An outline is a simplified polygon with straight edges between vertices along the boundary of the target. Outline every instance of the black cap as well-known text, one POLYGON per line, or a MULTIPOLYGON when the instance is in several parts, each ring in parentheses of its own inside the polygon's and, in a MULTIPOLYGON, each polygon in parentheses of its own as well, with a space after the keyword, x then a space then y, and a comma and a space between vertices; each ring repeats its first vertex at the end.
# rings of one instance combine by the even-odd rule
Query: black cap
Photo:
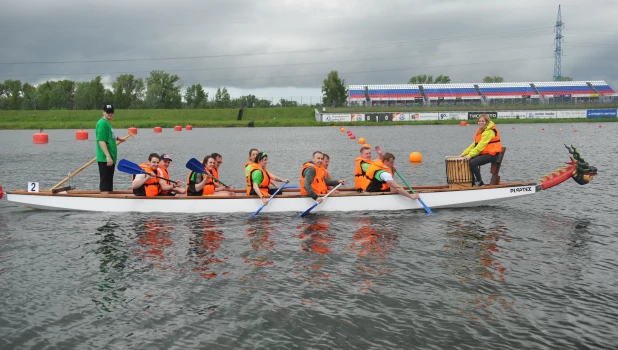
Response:
POLYGON ((167 160, 172 161, 171 157, 167 154, 161 154, 161 160, 167 160))
POLYGON ((114 108, 112 104, 105 104, 103 107, 103 111, 104 111, 109 114, 114 113, 114 108))

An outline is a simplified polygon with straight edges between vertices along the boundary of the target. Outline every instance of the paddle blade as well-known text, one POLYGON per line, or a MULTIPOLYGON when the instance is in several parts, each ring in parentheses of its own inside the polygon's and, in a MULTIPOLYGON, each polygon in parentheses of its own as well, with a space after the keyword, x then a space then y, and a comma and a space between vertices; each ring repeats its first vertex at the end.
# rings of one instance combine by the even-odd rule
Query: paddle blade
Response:
POLYGON ((303 217, 309 214, 319 203, 316 202, 316 203, 304 212, 300 214, 297 215, 297 218, 303 217))
POLYGON ((437 214, 431 210, 423 201, 419 196, 419 201, 423 206, 427 214, 437 214))
POLYGON ((263 204, 256 212, 246 217, 248 220, 248 218, 252 218, 258 215, 261 210, 265 207, 265 204, 263 204))
POLYGON ((118 162, 117 166, 118 170, 127 173, 134 175, 143 174, 147 173, 138 165, 125 159, 122 159, 118 162))
POLYGON ((194 158, 192 158, 186 163, 186 167, 190 170, 194 172, 204 174, 205 172, 205 168, 203 164, 198 160, 194 158))

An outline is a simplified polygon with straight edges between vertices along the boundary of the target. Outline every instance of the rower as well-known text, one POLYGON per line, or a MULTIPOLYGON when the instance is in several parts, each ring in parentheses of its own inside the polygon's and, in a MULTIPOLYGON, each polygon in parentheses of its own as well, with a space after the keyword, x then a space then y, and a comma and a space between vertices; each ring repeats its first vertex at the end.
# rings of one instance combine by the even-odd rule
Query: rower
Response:
MULTIPOLYGON (((204 196, 204 188, 208 182, 209 185, 214 182, 212 173, 204 174, 190 171, 187 177, 187 196, 204 196)), ((213 157, 208 155, 209 156, 204 157, 203 161, 201 162, 203 165, 207 164, 209 159, 214 159, 213 157)))
POLYGON ((358 192, 362 192, 368 185, 370 181, 366 176, 366 172, 371 164, 372 160, 371 148, 363 146, 360 150, 360 157, 356 158, 355 161, 356 166, 355 167, 354 177, 355 181, 355 188, 358 192))
MULTIPOLYGON (((235 195, 232 188, 228 186, 224 186, 213 177, 207 178, 207 180, 203 188, 203 196, 216 194, 222 196, 230 196, 235 195)), ((214 156, 207 156, 204 161, 205 165, 205 170, 210 173, 213 174, 215 167, 216 162, 214 156)))
POLYGON ((411 199, 418 199, 420 195, 409 193, 393 179, 393 173, 395 157, 390 153, 387 152, 382 155, 382 159, 379 159, 372 162, 366 172, 366 177, 370 180, 368 185, 363 190, 366 192, 389 192, 391 188, 403 196, 405 196, 411 199))
POLYGON ((251 164, 254 163, 255 159, 255 158, 259 152, 259 150, 255 148, 252 148, 249 152, 249 158, 248 162, 246 162, 244 166, 245 168, 245 177, 249 175, 248 174, 251 168, 251 164))
POLYGON ((329 155, 325 153, 323 153, 322 167, 325 179, 332 180, 333 180, 332 176, 330 174, 327 169, 329 165, 330 159, 329 155))
MULTIPOLYGON (((167 154, 163 153, 165 154, 161 154, 161 159, 158 166, 157 171, 159 176, 169 179, 169 167, 172 161, 171 157, 167 154)), ((185 194, 185 189, 181 187, 180 180, 176 184, 179 185, 172 190, 163 190, 162 188, 160 195, 165 196, 175 196, 178 194, 185 194)), ((169 181, 162 180, 168 185, 172 185, 173 184, 169 181)))
MULTIPOLYGON (((246 177, 247 186, 246 195, 257 195, 265 205, 269 203, 267 198, 276 193, 278 188, 270 188, 270 186, 275 181, 289 183, 289 179, 283 179, 273 174, 266 169, 268 162, 268 155, 264 152, 259 152, 256 157, 254 163, 251 164, 252 167, 246 177)), ((283 192, 278 192, 280 194, 283 192)))
POLYGON ((212 153, 211 155, 215 160, 215 165, 213 169, 212 174, 214 177, 218 179, 219 177, 219 167, 221 163, 222 165, 222 157, 220 154, 216 153, 212 153))
POLYGON ((147 174, 134 175, 132 183, 132 187, 134 195, 139 196, 160 196, 161 190, 165 190, 169 191, 180 185, 180 181, 168 185, 167 181, 154 177, 157 173, 157 168, 159 167, 160 157, 157 153, 151 153, 148 158, 148 163, 143 163, 139 165, 147 174))
POLYGON ((305 163, 301 169, 300 174, 300 182, 301 186, 300 193, 305 196, 309 196, 321 204, 322 200, 318 195, 324 195, 328 193, 327 186, 335 186, 339 184, 345 184, 345 180, 326 180, 322 169, 323 153, 318 151, 313 153, 311 161, 305 163))

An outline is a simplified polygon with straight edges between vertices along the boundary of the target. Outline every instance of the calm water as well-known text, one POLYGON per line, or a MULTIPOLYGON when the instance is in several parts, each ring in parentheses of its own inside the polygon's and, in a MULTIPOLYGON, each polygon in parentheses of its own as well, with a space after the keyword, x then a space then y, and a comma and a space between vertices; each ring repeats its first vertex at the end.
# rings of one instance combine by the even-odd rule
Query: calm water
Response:
MULTIPOLYGON (((618 124, 583 124, 501 125, 503 144, 508 148, 501 172, 503 181, 534 181, 569 160, 563 143, 577 145, 586 161, 599 168, 599 176, 589 185, 579 186, 572 180, 540 194, 495 206, 472 209, 438 210, 438 215, 427 216, 422 212, 369 212, 320 214, 297 220, 293 214, 262 215, 248 222, 240 215, 162 215, 53 212, 25 209, 0 200, 0 349, 120 349, 131 348, 176 349, 194 348, 243 349, 311 348, 538 349, 614 349, 618 346, 616 178, 618 124)), ((185 179, 184 162, 215 151, 224 154, 221 179, 240 188, 244 182, 242 168, 249 148, 256 147, 269 153, 271 171, 298 184, 298 168, 317 148, 331 155, 331 173, 353 182, 353 160, 360 146, 334 128, 202 129, 158 134, 142 128, 136 138, 119 147, 120 157, 139 163, 151 152, 168 153, 173 157, 171 177, 185 179)), ((94 156, 93 129, 90 141, 74 141, 74 130, 51 130, 49 145, 32 145, 32 131, 0 131, 0 183, 5 189, 25 189, 27 181, 38 181, 46 190, 94 156)), ((355 135, 396 154, 398 169, 412 185, 445 184, 444 156, 459 154, 472 140, 473 128, 455 126, 353 127, 355 135), (413 150, 423 153, 424 162, 411 167, 406 158, 413 150)), ((98 186, 98 172, 94 165, 72 180, 73 188, 90 189, 98 186)), ((129 189, 129 175, 116 172, 116 189, 129 189)), ((483 168, 484 179, 489 180, 488 166, 483 168)))

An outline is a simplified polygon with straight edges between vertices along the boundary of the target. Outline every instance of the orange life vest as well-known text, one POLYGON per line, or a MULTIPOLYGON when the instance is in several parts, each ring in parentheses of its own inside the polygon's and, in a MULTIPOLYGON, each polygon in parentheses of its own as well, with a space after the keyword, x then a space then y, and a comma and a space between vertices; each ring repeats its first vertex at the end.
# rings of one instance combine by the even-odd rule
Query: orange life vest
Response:
POLYGON ((213 168, 212 170, 206 170, 208 171, 215 177, 213 178, 219 179, 218 169, 214 167, 213 168))
POLYGON ((300 191, 301 195, 307 196, 308 194, 304 187, 305 181, 305 177, 304 173, 306 169, 311 168, 315 169, 315 176, 312 182, 311 181, 311 186, 313 190, 316 194, 324 194, 328 193, 327 186, 324 180, 324 175, 323 168, 317 166, 311 162, 306 162, 301 169, 300 174, 300 191))
POLYGON ((257 163, 252 163, 250 171, 246 177, 247 187, 246 192, 249 196, 252 189, 252 175, 254 171, 262 171, 263 179, 261 184, 258 184, 261 193, 265 196, 270 196, 268 190, 271 180, 268 171, 263 170, 257 163))
MULTIPOLYGON (((215 188, 214 179, 211 177, 207 179, 202 191, 202 193, 205 197, 205 195, 210 195, 215 193, 215 188)), ((212 170, 206 169, 206 171, 213 172, 211 171, 216 170, 213 168, 212 170)), ((207 176, 206 174, 203 176, 207 176)))
MULTIPOLYGON (((154 177, 149 179, 141 186, 133 190, 134 196, 157 196, 161 191, 159 183, 159 179, 154 177)), ((151 169, 149 165, 143 163, 139 165, 141 169, 149 173, 156 175, 156 172, 151 169)), ((133 180, 135 179, 135 175, 133 175, 133 180)))
POLYGON ((376 173, 381 170, 387 171, 393 176, 393 171, 389 167, 385 166, 382 160, 376 160, 372 162, 366 173, 366 177, 370 180, 368 186, 364 190, 368 192, 381 192, 390 190, 390 186, 384 181, 376 177, 376 173))
MULTIPOLYGON (((494 125, 491 129, 495 132, 495 135, 489 142, 486 146, 479 154, 486 154, 495 155, 501 153, 502 149, 499 131, 494 125)), ((482 137, 482 133, 475 135, 475 146, 480 142, 482 137)))
MULTIPOLYGON (((167 171, 167 170, 160 166, 160 167, 157 168, 157 175, 161 177, 168 178, 169 180, 169 175, 167 171)), ((169 194, 170 191, 166 190, 162 190, 159 192, 163 195, 165 195, 169 194)), ((165 181, 167 185, 171 185, 171 182, 167 181, 165 181)))
POLYGON ((324 178, 330 180, 332 180, 332 178, 327 169, 323 166, 322 167, 321 165, 320 170, 322 170, 324 178))
POLYGON ((365 172, 363 172, 361 164, 364 163, 370 164, 372 163, 366 161, 359 157, 355 159, 356 164, 354 173, 355 179, 355 188, 358 190, 364 190, 369 184, 371 180, 367 177, 365 172))

